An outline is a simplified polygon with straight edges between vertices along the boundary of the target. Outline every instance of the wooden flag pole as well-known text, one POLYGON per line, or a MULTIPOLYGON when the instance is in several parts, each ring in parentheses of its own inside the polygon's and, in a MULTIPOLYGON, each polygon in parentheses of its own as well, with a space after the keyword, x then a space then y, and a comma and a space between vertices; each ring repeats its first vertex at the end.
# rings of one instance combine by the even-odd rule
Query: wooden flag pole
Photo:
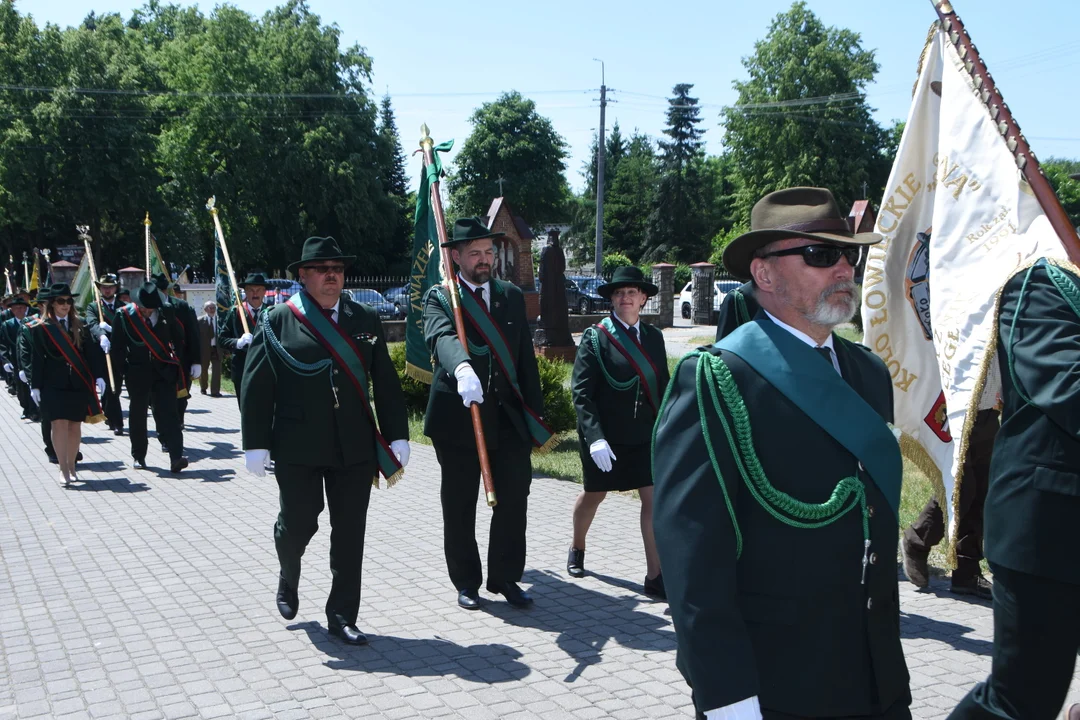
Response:
MULTIPOLYGON (((440 182, 436 177, 430 184, 430 201, 437 228, 443 274, 449 292, 457 337, 464 350, 468 353, 468 344, 463 314, 450 248, 445 245, 447 238, 445 219, 439 192, 440 182)), ((489 507, 494 507, 497 502, 480 412, 479 404, 473 403, 469 408, 480 465, 486 500, 489 507)), ((430 138, 428 126, 425 124, 421 126, 422 137, 419 144, 423 152, 425 168, 434 163, 434 141, 430 138)))
POLYGON ((956 13, 951 0, 931 0, 950 42, 954 46, 972 79, 981 100, 997 125, 997 130, 1010 151, 1060 240, 1070 260, 1075 264, 1080 264, 1080 237, 1042 170, 1037 160, 972 41, 962 22, 956 13))
POLYGON ((229 254, 216 206, 216 196, 212 196, 206 203, 206 207, 210 212, 214 222, 216 232, 220 245, 233 292, 235 297, 239 315, 245 335, 251 333, 242 305, 242 301, 229 254))
MULTIPOLYGON (((91 238, 88 233, 89 226, 75 226, 84 244, 96 305, 99 317, 99 323, 105 324, 99 288, 97 284, 97 276, 94 259, 91 247, 91 238)), ((111 353, 105 353, 110 385, 114 393, 119 393, 115 378, 111 357, 111 353)))
POLYGON ((145 249, 146 281, 150 281, 151 277, 151 251, 150 230, 151 222, 148 211, 146 213, 144 221, 145 231, 145 249))

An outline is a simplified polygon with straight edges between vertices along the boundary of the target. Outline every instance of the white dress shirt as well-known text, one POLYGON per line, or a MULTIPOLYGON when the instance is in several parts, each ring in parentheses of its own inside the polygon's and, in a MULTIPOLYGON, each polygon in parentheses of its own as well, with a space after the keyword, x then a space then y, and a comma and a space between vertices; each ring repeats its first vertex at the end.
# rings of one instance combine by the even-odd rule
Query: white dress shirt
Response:
POLYGON ((636 336, 639 341, 641 340, 640 323, 640 319, 632 326, 623 321, 617 314, 613 312, 612 314, 624 328, 628 329, 631 327, 633 327, 636 333, 636 336))
POLYGON ((763 310, 766 314, 773 322, 813 348, 826 347, 831 350, 831 358, 833 366, 837 373, 842 374, 836 353, 832 334, 829 335, 825 342, 819 345, 813 338, 801 331, 785 323, 777 318, 766 310, 763 310))
POLYGON ((486 306, 490 311, 491 303, 491 298, 490 281, 486 282, 481 285, 476 285, 466 280, 459 274, 458 277, 460 281, 468 287, 475 293, 475 291, 478 287, 483 289, 483 298, 486 306))
POLYGON ((216 347, 216 334, 217 330, 216 325, 216 314, 214 315, 210 315, 208 316, 210 324, 211 333, 211 338, 210 347, 216 347))

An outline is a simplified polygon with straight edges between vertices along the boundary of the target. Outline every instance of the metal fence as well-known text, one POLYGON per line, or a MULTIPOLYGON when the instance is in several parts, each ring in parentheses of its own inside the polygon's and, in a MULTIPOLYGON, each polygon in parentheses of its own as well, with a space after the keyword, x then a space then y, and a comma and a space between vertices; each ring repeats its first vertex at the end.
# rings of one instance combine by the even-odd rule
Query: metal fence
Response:
POLYGON ((345 279, 344 288, 349 290, 360 289, 369 289, 374 290, 385 296, 396 290, 407 293, 410 280, 408 276, 404 275, 347 275, 345 279))

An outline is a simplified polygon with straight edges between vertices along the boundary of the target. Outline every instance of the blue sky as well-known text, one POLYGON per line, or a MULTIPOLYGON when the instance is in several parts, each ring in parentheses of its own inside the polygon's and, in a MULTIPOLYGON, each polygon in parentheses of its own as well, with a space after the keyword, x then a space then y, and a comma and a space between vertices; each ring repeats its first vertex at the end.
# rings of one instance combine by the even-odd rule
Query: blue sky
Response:
MULTIPOLYGON (((666 97, 677 82, 691 82, 702 105, 708 152, 722 151, 721 106, 735 102, 732 80, 746 77, 740 61, 765 34, 772 17, 790 7, 789 0, 684 0, 680 2, 495 2, 488 0, 450 3, 353 0, 308 0, 312 11, 341 28, 345 44, 362 44, 374 61, 373 91, 378 97, 388 90, 393 99, 406 152, 414 149, 420 123, 427 121, 437 142, 454 137, 459 147, 470 131, 468 117, 477 106, 513 88, 533 99, 570 145, 568 176, 576 190, 584 183, 580 172, 599 118, 600 57, 605 61, 609 89, 608 128, 617 119, 625 135, 635 128, 655 136, 663 129, 666 97)), ((1080 3, 1075 0, 957 0, 954 4, 1037 156, 1080 157, 1080 106, 1076 78, 1080 71, 1080 3)), ((850 28, 862 35, 864 47, 876 50, 881 71, 867 93, 881 123, 906 116, 919 53, 935 14, 929 0, 853 3, 848 0, 810 0, 810 7, 827 24, 850 28)), ((134 0, 16 0, 20 11, 62 26, 78 24, 89 11, 130 14, 134 0)), ((278 3, 273 0, 234 0, 232 4, 258 16, 278 3)), ((419 173, 418 160, 411 161, 410 176, 419 173)), ((197 3, 204 12, 211 12, 213 3, 197 3)))

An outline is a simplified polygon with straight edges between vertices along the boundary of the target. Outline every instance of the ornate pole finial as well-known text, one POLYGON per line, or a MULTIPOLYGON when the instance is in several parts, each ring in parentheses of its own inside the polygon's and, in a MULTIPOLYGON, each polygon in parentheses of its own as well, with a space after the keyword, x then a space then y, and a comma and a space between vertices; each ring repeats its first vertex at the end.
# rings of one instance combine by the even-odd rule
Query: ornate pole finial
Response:
POLYGON ((419 143, 421 148, 424 148, 426 146, 433 146, 434 142, 430 136, 428 127, 425 122, 421 126, 421 132, 422 136, 419 143))
POLYGON ((89 225, 76 225, 76 229, 79 235, 79 239, 85 242, 89 242, 91 239, 89 235, 89 225))
POLYGON ((145 215, 144 222, 144 226, 148 227, 152 224, 150 218, 148 210, 145 215))
POLYGON ((216 196, 211 196, 206 203, 206 208, 211 214, 216 216, 218 212, 216 206, 216 196))

